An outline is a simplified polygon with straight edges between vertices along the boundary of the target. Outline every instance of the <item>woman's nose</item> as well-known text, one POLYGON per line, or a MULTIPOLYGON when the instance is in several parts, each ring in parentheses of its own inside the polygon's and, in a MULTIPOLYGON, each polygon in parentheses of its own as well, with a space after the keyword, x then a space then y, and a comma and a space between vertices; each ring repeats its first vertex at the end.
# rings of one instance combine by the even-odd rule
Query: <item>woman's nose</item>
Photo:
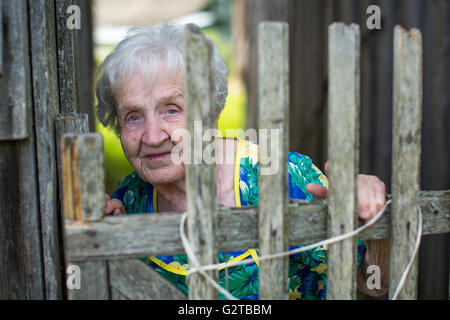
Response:
POLYGON ((145 124, 145 129, 144 134, 142 138, 142 142, 152 147, 157 147, 161 145, 165 140, 169 138, 169 136, 164 125, 160 120, 156 119, 149 119, 145 124))

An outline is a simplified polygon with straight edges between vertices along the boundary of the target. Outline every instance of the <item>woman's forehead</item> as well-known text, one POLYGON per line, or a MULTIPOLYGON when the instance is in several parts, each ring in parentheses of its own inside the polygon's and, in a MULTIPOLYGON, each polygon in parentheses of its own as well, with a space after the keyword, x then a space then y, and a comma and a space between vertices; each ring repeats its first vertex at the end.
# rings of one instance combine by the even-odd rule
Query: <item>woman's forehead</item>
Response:
POLYGON ((144 87, 148 88, 152 87, 156 85, 160 86, 169 85, 177 85, 181 87, 184 87, 183 72, 181 71, 174 71, 170 72, 165 68, 162 67, 154 72, 150 72, 144 69, 140 71, 138 70, 132 73, 120 76, 116 83, 117 83, 116 88, 119 89, 125 87, 144 87))
POLYGON ((125 81, 121 81, 116 90, 116 99, 119 105, 130 104, 143 103, 143 100, 151 99, 160 101, 164 100, 177 99, 175 100, 183 99, 184 95, 184 85, 182 79, 172 79, 165 77, 158 77, 155 82, 150 83, 144 80, 143 76, 137 75, 135 77, 131 77, 125 81))

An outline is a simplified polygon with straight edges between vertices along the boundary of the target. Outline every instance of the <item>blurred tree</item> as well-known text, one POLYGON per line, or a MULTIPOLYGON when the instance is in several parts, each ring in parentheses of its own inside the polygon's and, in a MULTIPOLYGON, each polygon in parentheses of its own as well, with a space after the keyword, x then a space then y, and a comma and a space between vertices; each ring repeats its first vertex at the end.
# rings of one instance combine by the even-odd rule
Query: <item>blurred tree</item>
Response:
POLYGON ((215 17, 215 21, 213 27, 217 28, 220 33, 228 37, 231 35, 230 29, 231 21, 231 12, 232 2, 229 0, 210 0, 206 6, 203 11, 209 11, 214 13, 215 17))

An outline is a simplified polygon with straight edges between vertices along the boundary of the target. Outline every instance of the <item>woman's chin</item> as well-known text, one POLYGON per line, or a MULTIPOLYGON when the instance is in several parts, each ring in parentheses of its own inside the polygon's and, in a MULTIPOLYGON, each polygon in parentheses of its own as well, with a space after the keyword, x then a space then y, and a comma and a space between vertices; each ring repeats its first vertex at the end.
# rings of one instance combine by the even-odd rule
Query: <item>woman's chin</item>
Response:
POLYGON ((166 166, 158 168, 147 169, 143 170, 144 172, 139 173, 142 178, 146 181, 154 185, 161 184, 169 184, 177 182, 184 178, 185 174, 184 166, 180 165, 172 165, 170 166, 166 166))

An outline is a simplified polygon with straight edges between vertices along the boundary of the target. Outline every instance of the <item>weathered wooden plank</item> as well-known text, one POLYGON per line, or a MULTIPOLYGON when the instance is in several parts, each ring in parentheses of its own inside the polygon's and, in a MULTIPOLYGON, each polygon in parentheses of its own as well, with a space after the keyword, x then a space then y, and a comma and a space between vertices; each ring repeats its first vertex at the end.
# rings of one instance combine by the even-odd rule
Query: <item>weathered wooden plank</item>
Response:
MULTIPOLYGON (((416 240, 418 220, 416 211, 417 199, 417 194, 420 189, 421 124, 422 116, 422 48, 421 34, 419 30, 413 29, 409 32, 397 25, 394 30, 394 82, 393 105, 393 143, 392 174, 392 211, 390 265, 390 298, 392 298, 398 285, 404 269, 411 257, 416 240)), ((403 288, 398 297, 402 299, 417 299, 417 285, 418 259, 416 259, 411 269, 403 288)))
MULTIPOLYGON (((61 150, 61 140, 64 134, 81 134, 89 132, 88 125, 88 115, 81 113, 82 114, 75 113, 70 114, 61 114, 56 117, 55 122, 55 132, 57 148, 59 154, 61 150)), ((62 169, 61 168, 61 163, 62 162, 58 161, 58 170, 62 169)))
MULTIPOLYGON (((238 68, 243 80, 246 82, 247 92, 247 106, 246 127, 251 128, 258 129, 258 116, 259 112, 258 91, 258 75, 257 36, 259 23, 263 21, 289 21, 292 14, 293 4, 291 3, 299 1, 284 1, 262 0, 244 0, 242 11, 242 15, 234 16, 233 27, 235 28, 240 26, 242 31, 234 34, 238 40, 237 46, 238 58, 238 68)), ((238 5, 240 1, 236 1, 233 7, 238 5)))
MULTIPOLYGON (((188 228, 188 238, 199 263, 203 265, 215 263, 217 259, 216 243, 214 236, 218 207, 216 200, 216 174, 215 165, 206 165, 202 159, 203 151, 209 141, 203 141, 203 134, 194 123, 199 120, 205 128, 214 128, 216 106, 214 106, 211 71, 212 46, 195 25, 186 25, 185 30, 185 70, 184 75, 185 79, 186 119, 186 126, 192 138, 185 142, 183 151, 187 155, 185 164, 186 170, 186 184, 187 188, 186 195, 188 218, 187 222, 188 228), (202 150, 195 150, 195 146, 199 144, 202 140, 202 150)), ((194 274, 188 278, 189 294, 189 299, 217 299, 217 291, 207 282, 206 278, 199 274, 194 274)), ((217 272, 213 271, 209 274, 217 280, 217 272)), ((194 263, 190 257, 189 264, 194 263)))
MULTIPOLYGON (((290 41, 290 87, 295 89, 290 90, 289 137, 290 151, 296 151, 309 156, 319 167, 323 167, 326 155, 326 104, 326 90, 327 77, 326 54, 327 50, 325 34, 329 24, 334 20, 330 17, 328 22, 326 11, 331 11, 332 4, 327 1, 310 1, 306 0, 296 1, 289 1, 292 7, 289 11, 290 41)), ((249 113, 248 117, 253 117, 249 113)))
POLYGON ((67 27, 67 18, 70 16, 67 12, 67 8, 71 5, 79 5, 78 0, 55 0, 56 20, 56 32, 58 55, 58 69, 59 79, 60 101, 60 111, 64 114, 69 114, 81 111, 80 110, 79 106, 78 75, 78 70, 76 66, 76 61, 75 56, 77 51, 76 46, 75 35, 76 29, 72 30, 67 27))
MULTIPOLYGON (((422 150, 420 183, 421 189, 434 190, 442 190, 450 187, 450 153, 442 150, 450 150, 450 140, 447 135, 450 121, 450 115, 448 102, 450 101, 450 74, 447 70, 450 70, 450 41, 447 41, 450 30, 450 1, 444 0, 434 0, 436 1, 421 2, 422 6, 420 24, 409 27, 419 27, 423 34, 423 55, 424 73, 423 77, 422 150)), ((448 284, 442 281, 448 274, 449 267, 448 260, 450 249, 450 234, 423 237, 420 245, 419 260, 418 299, 436 300, 447 298, 448 284)))
MULTIPOLYGON (((361 60, 360 69, 361 73, 360 114, 360 149, 359 153, 360 161, 360 172, 371 172, 371 164, 374 158, 372 154, 371 155, 372 128, 369 124, 374 122, 374 113, 378 114, 379 110, 373 107, 374 101, 374 96, 378 94, 373 90, 375 81, 377 77, 377 65, 372 57, 373 53, 377 50, 373 37, 375 30, 371 30, 366 28, 361 28, 361 60)), ((373 4, 373 0, 359 0, 360 4, 360 8, 359 17, 367 17, 367 8, 373 4)))
MULTIPOLYGON (((142 261, 133 259, 134 260, 116 260, 108 261, 109 269, 110 283, 111 289, 119 292, 120 294, 118 298, 122 299, 125 297, 131 300, 178 300, 187 298, 183 292, 166 279, 161 276, 158 272, 151 268, 142 261)), ((115 293, 116 299, 118 295, 115 293)))
MULTIPOLYGON (((73 114, 63 115, 61 114, 56 117, 55 123, 55 127, 56 139, 58 146, 60 146, 60 141, 64 134, 70 134, 68 133, 78 134, 89 133, 88 124, 88 115, 81 113, 82 114, 75 113, 71 113, 73 114)), ((60 151, 60 148, 56 149, 60 151)))
MULTIPOLYGON (((261 136, 259 143, 259 162, 260 166, 259 185, 259 249, 261 255, 266 255, 287 250, 287 229, 286 220, 288 200, 287 187, 287 158, 289 138, 288 116, 289 108, 289 50, 288 27, 287 23, 263 22, 259 25, 258 34, 258 58, 259 106, 259 121, 260 135, 262 130, 266 130, 266 136, 261 136)), ((266 261, 261 261, 259 277, 259 299, 288 299, 288 257, 266 261)))
POLYGON ((31 84, 32 80, 30 71, 28 18, 26 1, 3 1, 3 57, 4 68, 0 81, 0 132, 1 140, 5 138, 22 139, 13 141, 0 141, 0 209, 0 299, 45 299, 43 278, 44 280, 39 213, 39 206, 35 143, 35 134, 31 127, 32 117, 31 84))
MULTIPOLYGON (((354 24, 347 26, 341 23, 333 23, 329 28, 329 93, 328 128, 329 179, 330 183, 328 206, 328 235, 332 237, 353 230, 356 223, 358 206, 357 201, 357 177, 359 169, 359 92, 360 70, 359 66, 360 50, 360 39, 359 26, 354 24)), ((328 255, 328 276, 327 299, 356 299, 356 278, 355 239, 348 239, 329 246, 328 255)))
POLYGON ((3 5, 3 13, 2 20, 0 24, 4 24, 4 32, 1 33, 2 43, 1 59, 3 62, 3 71, 0 80, 1 95, 0 104, 0 141, 9 140, 17 140, 24 139, 29 137, 30 123, 29 119, 30 115, 27 103, 29 98, 29 76, 28 72, 29 68, 28 45, 28 30, 26 4, 26 0, 22 0, 17 2, 6 1, 3 5))
POLYGON ((91 0, 78 0, 80 8, 80 29, 75 31, 75 47, 76 51, 75 56, 76 69, 78 70, 78 76, 77 81, 79 101, 79 112, 82 113, 88 114, 89 126, 89 132, 96 132, 96 121, 94 103, 94 90, 95 86, 94 82, 95 78, 94 73, 96 69, 93 50, 94 43, 93 42, 94 27, 93 18, 93 8, 94 6, 91 0))
POLYGON ((130 300, 124 294, 115 288, 114 287, 110 287, 111 296, 111 300, 130 300))
POLYGON ((376 4, 380 6, 382 18, 381 26, 382 30, 372 30, 367 41, 371 42, 370 53, 370 70, 366 73, 366 77, 371 78, 369 90, 364 93, 370 96, 365 102, 369 103, 368 109, 371 111, 370 116, 370 122, 366 122, 363 126, 371 126, 371 143, 366 147, 370 148, 369 161, 370 161, 369 170, 381 180, 385 182, 386 190, 391 190, 391 169, 392 150, 391 146, 392 136, 392 71, 393 57, 392 52, 393 34, 393 30, 398 10, 397 6, 400 1, 383 1, 379 0, 378 2, 371 1, 370 4, 376 4))
MULTIPOLYGON (((80 268, 80 288, 75 288, 67 289, 68 300, 109 300, 109 295, 107 261, 89 261, 87 262, 78 262, 74 264, 80 268)), ((70 263, 69 266, 73 264, 74 263, 70 263)), ((71 279, 67 278, 69 282, 71 279)))
POLYGON ((45 293, 47 299, 62 299, 62 282, 61 267, 62 261, 59 235, 61 231, 61 224, 57 206, 58 188, 55 138, 53 120, 59 111, 58 79, 56 70, 57 66, 55 39, 55 26, 54 5, 53 1, 40 0, 36 1, 28 1, 30 21, 30 36, 33 90, 34 119, 36 138, 36 154, 38 174, 40 217, 41 221, 43 258, 45 275, 45 293))
MULTIPOLYGON (((132 215, 120 217, 106 217, 99 222, 89 223, 70 222, 66 223, 66 237, 65 244, 68 257, 72 260, 129 258, 147 255, 160 255, 182 253, 183 249, 179 235, 179 226, 182 213, 158 213, 158 215, 132 215)), ((218 226, 216 230, 216 238, 218 249, 222 251, 249 248, 256 248, 258 244, 258 216, 256 207, 248 207, 236 209, 221 208, 218 217, 218 226)), ((328 238, 327 233, 327 218, 326 201, 318 204, 289 204, 288 225, 289 245, 308 244, 328 238)), ((433 234, 450 232, 450 190, 445 191, 423 191, 419 193, 418 200, 423 213, 423 234, 433 234)), ((357 238, 367 240, 382 239, 390 237, 390 207, 376 224, 362 232, 357 238)))
POLYGON ((102 218, 104 209, 104 156, 103 135, 96 133, 91 133, 79 135, 67 134, 63 136, 62 145, 63 181, 64 212, 66 218, 87 221, 94 221, 102 218))
MULTIPOLYGON (((63 212, 66 218, 74 219, 79 223, 102 219, 104 207, 104 155, 103 138, 99 133, 77 135, 71 134, 64 135, 61 142, 61 151, 63 183, 63 212)), ((95 262, 91 261, 77 262, 81 270, 82 284, 82 289, 68 289, 67 295, 70 300, 87 299, 110 299, 108 272, 106 261, 95 262)), ((57 124, 60 133, 66 130, 70 131, 87 130, 87 117, 73 114, 73 118, 67 117, 58 119, 57 124)), ((73 263, 67 253, 67 246, 65 245, 66 262, 73 263)))
MULTIPOLYGON (((3 70, 3 23, 0 23, 0 77, 2 76, 3 70)), ((3 21, 2 8, 3 10, 3 3, 2 5, 3 0, 0 0, 0 21, 3 21)))
MULTIPOLYGON (((103 215, 104 205, 104 201, 103 138, 100 134, 84 134, 80 135, 66 134, 61 141, 63 170, 63 195, 64 213, 66 218, 74 219, 79 223, 86 221, 93 221, 101 219, 103 215)), ((71 300, 109 299, 110 295, 109 290, 107 265, 106 261, 87 261, 77 263, 81 270, 81 289, 68 289, 67 297, 71 300)), ((66 258, 69 263, 74 263, 71 260, 66 258)), ((65 247, 65 252, 67 256, 67 247, 65 247)))
MULTIPOLYGON (((361 0, 341 0, 339 1, 333 1, 335 2, 335 6, 334 7, 337 14, 335 16, 335 21, 339 21, 348 24, 355 23, 359 23, 360 20, 358 14, 357 6, 360 1, 361 0)), ((360 22, 365 23, 365 19, 360 22)))
POLYGON ((87 114, 79 114, 76 113, 68 115, 60 115, 56 117, 55 122, 55 133, 57 157, 58 183, 59 187, 58 192, 61 213, 60 216, 65 218, 64 210, 63 201, 63 183, 62 178, 63 174, 62 169, 62 162, 61 141, 64 135, 65 134, 70 134, 68 133, 77 134, 89 133, 88 124, 88 118, 87 114))

